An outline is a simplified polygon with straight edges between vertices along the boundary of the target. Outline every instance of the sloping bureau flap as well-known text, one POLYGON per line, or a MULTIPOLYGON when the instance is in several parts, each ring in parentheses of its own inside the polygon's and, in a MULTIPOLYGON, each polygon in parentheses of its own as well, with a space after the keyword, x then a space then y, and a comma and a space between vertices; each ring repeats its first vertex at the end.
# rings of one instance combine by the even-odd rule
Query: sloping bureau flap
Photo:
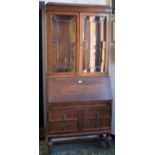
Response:
POLYGON ((48 103, 64 102, 83 101, 97 101, 108 100, 112 100, 111 86, 110 82, 110 78, 106 77, 108 78, 48 78, 47 84, 48 90, 48 103))

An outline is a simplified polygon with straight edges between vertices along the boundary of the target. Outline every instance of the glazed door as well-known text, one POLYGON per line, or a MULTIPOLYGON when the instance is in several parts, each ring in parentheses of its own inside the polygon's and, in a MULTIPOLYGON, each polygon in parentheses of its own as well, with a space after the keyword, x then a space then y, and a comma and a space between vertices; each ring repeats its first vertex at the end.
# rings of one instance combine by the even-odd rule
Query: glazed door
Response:
POLYGON ((80 69, 81 71, 81 75, 85 76, 89 75, 88 76, 100 75, 98 76, 108 75, 108 60, 109 40, 109 36, 111 35, 108 35, 109 29, 109 16, 106 14, 101 14, 85 13, 81 13, 80 18, 80 30, 81 34, 80 39, 81 46, 80 50, 81 56, 81 65, 80 69))
POLYGON ((48 37, 48 75, 66 76, 67 75, 76 75, 78 71, 78 63, 77 65, 78 57, 77 58, 78 51, 78 45, 77 47, 78 38, 77 33, 78 35, 78 22, 79 18, 77 13, 68 13, 52 12, 47 15, 48 37))

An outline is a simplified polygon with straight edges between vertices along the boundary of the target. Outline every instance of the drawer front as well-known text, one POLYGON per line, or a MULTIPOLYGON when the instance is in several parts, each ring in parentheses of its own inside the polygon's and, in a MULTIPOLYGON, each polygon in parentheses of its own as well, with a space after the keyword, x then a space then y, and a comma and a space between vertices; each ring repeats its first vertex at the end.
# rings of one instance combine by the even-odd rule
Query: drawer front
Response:
POLYGON ((72 132, 76 132, 78 127, 78 123, 76 121, 73 121, 69 122, 53 122, 49 123, 48 128, 49 131, 53 133, 57 133, 72 132))
POLYGON ((86 131, 92 131, 93 129, 93 131, 97 130, 101 130, 108 129, 108 131, 111 127, 111 123, 110 119, 92 119, 94 120, 91 119, 89 120, 84 120, 83 123, 83 130, 86 131))
POLYGON ((104 108, 106 109, 111 108, 112 102, 113 101, 92 101, 94 102, 88 101, 90 102, 73 102, 57 103, 49 103, 47 106, 47 110, 50 111, 68 111, 69 109, 72 110, 86 110, 91 108, 92 109, 96 109, 96 108, 100 109, 104 108))
POLYGON ((57 121, 72 120, 78 120, 78 112, 76 111, 52 111, 51 112, 50 111, 48 115, 48 119, 51 123, 51 121, 57 121))
POLYGON ((48 130, 50 133, 57 134, 73 133, 78 132, 76 133, 85 132, 89 132, 106 131, 111 129, 111 108, 112 106, 111 101, 100 101, 96 102, 75 102, 69 103, 71 102, 65 103, 58 103, 48 104, 48 130))
POLYGON ((89 119, 93 118, 91 119, 96 118, 106 118, 109 117, 107 118, 111 117, 111 109, 105 109, 99 110, 101 109, 97 110, 99 109, 95 110, 85 110, 84 113, 84 119, 89 119))

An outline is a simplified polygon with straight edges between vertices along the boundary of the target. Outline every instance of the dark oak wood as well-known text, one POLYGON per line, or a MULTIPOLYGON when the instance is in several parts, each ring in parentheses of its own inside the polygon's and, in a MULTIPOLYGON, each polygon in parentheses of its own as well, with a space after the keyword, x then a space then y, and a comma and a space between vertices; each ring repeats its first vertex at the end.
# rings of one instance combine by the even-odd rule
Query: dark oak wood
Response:
POLYGON ((99 130, 100 131, 109 130, 111 129, 111 101, 95 101, 91 102, 85 102, 75 103, 65 102, 59 103, 49 103, 48 106, 48 131, 53 134, 61 134, 63 135, 71 133, 90 132, 96 131, 97 134, 99 130))
POLYGON ((51 3, 47 3, 46 8, 47 12, 54 11, 64 11, 71 12, 69 11, 82 12, 90 12, 101 13, 105 12, 103 13, 111 13, 112 11, 111 7, 110 6, 100 5, 90 5, 86 4, 88 5, 81 4, 83 5, 77 4, 69 4, 59 3, 49 2, 51 3))
MULTIPOLYGON (((78 43, 79 37, 78 39, 79 29, 78 27, 79 23, 79 14, 75 12, 63 12, 55 11, 51 13, 47 13, 47 49, 48 52, 47 63, 48 64, 47 67, 48 76, 62 76, 66 75, 71 76, 76 76, 78 72, 78 62, 79 58, 78 55, 79 51, 78 47, 78 43), (75 28, 76 29, 75 34, 75 41, 76 41, 73 61, 74 61, 73 66, 75 66, 75 70, 73 73, 72 71, 68 72, 62 72, 64 71, 58 72, 54 72, 53 67, 55 67, 56 59, 57 59, 54 53, 55 51, 52 49, 53 43, 52 37, 55 36, 55 32, 54 27, 52 20, 52 15, 57 15, 69 17, 70 16, 74 16, 76 21, 75 28)), ((61 39, 59 37, 58 41, 60 46, 59 47, 59 51, 63 51, 58 57, 59 60, 64 58, 67 52, 68 48, 67 39, 68 41, 68 36, 67 32, 69 28, 69 25, 64 24, 60 24, 57 31, 61 31, 66 34, 60 35, 61 39), (59 41, 61 40, 61 42, 59 41)), ((59 65, 63 66, 62 62, 60 61, 59 65)), ((65 21, 64 23, 66 23, 65 21)), ((56 48, 58 48, 57 46, 56 48)))
POLYGON ((111 130, 108 128, 106 127, 101 130, 97 131, 88 131, 90 132, 86 131, 85 132, 83 131, 84 132, 72 133, 72 132, 64 134, 58 134, 48 133, 48 138, 61 138, 72 137, 85 136, 92 135, 103 134, 107 134, 111 133, 111 130))
POLYGON ((57 110, 53 111, 49 111, 48 118, 50 122, 59 121, 74 121, 78 120, 78 112, 73 109, 73 110, 68 111, 62 110, 64 111, 59 110, 55 111, 57 110))
POLYGON ((63 111, 67 110, 67 111, 71 109, 75 111, 78 109, 81 109, 82 111, 83 107, 86 111, 87 110, 90 108, 95 110, 96 109, 103 109, 101 108, 107 109, 111 109, 111 100, 105 100, 103 101, 94 101, 96 102, 92 101, 88 102, 89 101, 85 102, 80 102, 76 101, 72 102, 68 102, 50 103, 47 104, 47 109, 49 112, 53 110, 55 111, 59 110, 63 111), (80 108, 82 105, 82 109, 80 108))
POLYGON ((66 132, 70 132, 68 133, 73 132, 77 132, 78 128, 77 125, 77 121, 69 121, 65 122, 63 121, 61 122, 55 122, 49 123, 49 128, 48 128, 51 133, 65 134, 66 132))
POLYGON ((48 78, 48 85, 47 83, 48 91, 48 103, 55 102, 63 102, 68 101, 66 102, 79 101, 94 101, 111 100, 112 98, 110 82, 110 79, 108 78, 48 78))
MULTIPOLYGON (((47 88, 47 126, 46 131, 47 135, 46 138, 48 142, 49 148, 54 144, 49 139, 55 138, 74 137, 90 135, 102 135, 107 135, 111 133, 111 126, 112 104, 112 97, 110 79, 108 75, 109 58, 110 40, 110 19, 111 9, 109 6, 87 5, 75 5, 69 4, 51 3, 46 4, 47 20, 47 82, 46 80, 47 88), (83 19, 87 17, 91 23, 91 15, 95 21, 98 17, 102 17, 106 18, 106 22, 102 22, 102 27, 104 24, 103 34, 99 35, 92 35, 94 36, 98 36, 96 45, 100 47, 94 47, 97 57, 95 57, 95 61, 99 59, 100 61, 100 58, 97 52, 102 52, 100 44, 104 42, 104 53, 102 56, 104 61, 103 66, 101 65, 104 69, 99 72, 96 66, 100 63, 96 62, 95 63, 96 70, 92 72, 88 70, 84 71, 83 68, 89 66, 91 69, 91 64, 88 64, 94 60, 90 56, 89 50, 84 57, 83 42, 83 30, 84 32, 83 19), (52 21, 53 16, 59 20, 70 19, 70 17, 74 17, 75 22, 72 27, 69 23, 73 21, 65 21, 59 28, 55 30, 57 24, 52 21), (60 46, 58 52, 59 52, 56 56, 53 40, 53 36, 55 38, 59 35, 60 31, 64 31, 63 36, 57 38, 60 46), (75 70, 68 70, 63 68, 63 62, 66 58, 71 62, 66 62, 70 65, 75 66, 75 70), (75 54, 71 56, 69 60, 67 56, 68 52, 71 53, 74 48, 75 50, 75 54), (71 44, 73 48, 71 51, 69 47, 70 43, 68 40, 72 41, 73 37, 76 42, 71 44), (60 60, 60 63, 56 66, 58 60, 60 60), (74 29, 76 26, 76 30, 73 31, 69 29, 74 29), (58 67, 57 69, 53 69, 54 66, 58 67), (61 67, 59 68, 59 64, 61 67)), ((100 26, 98 24, 95 29, 95 33, 100 33, 101 30, 99 30, 100 26)), ((88 39, 91 39, 90 34, 88 34, 88 39)), ((100 139, 105 138, 101 136, 100 139)), ((51 153, 51 150, 48 152, 51 153)))
MULTIPOLYGON (((91 77, 98 76, 98 77, 103 76, 108 76, 109 51, 110 41, 109 35, 110 29, 110 19, 111 9, 109 6, 97 5, 75 5, 69 4, 53 3, 49 3, 46 5, 47 13, 47 42, 48 59, 47 57, 48 63, 47 69, 48 75, 49 76, 62 76, 60 77, 69 76, 81 76, 85 77, 87 76, 91 77), (83 69, 83 59, 84 61, 83 52, 84 54, 83 47, 83 30, 84 32, 83 22, 84 16, 95 16, 93 17, 102 16, 107 18, 107 19, 105 27, 106 31, 105 32, 105 41, 106 39, 105 45, 104 58, 104 62, 101 67, 105 68, 103 72, 84 72, 83 69), (51 48, 55 45, 53 45, 52 36, 55 36, 56 32, 52 21, 52 15, 59 15, 74 16, 76 17, 75 22, 76 20, 75 40, 76 40, 75 46, 74 57, 72 60, 75 67, 75 71, 63 71, 63 69, 59 70, 61 72, 56 72, 52 69, 56 67, 55 65, 56 63, 56 58, 55 51, 51 48)), ((63 24, 61 22, 60 26, 57 27, 57 31, 62 31, 63 33, 61 37, 63 36, 64 40, 61 44, 59 40, 59 47, 57 47, 59 52, 63 50, 63 54, 59 54, 58 59, 61 60, 58 66, 61 64, 62 68, 64 66, 62 61, 69 60, 67 59, 66 58, 66 54, 64 54, 68 52, 68 46, 69 40, 68 33, 69 25, 63 24)), ((96 47, 97 53, 96 52, 97 56, 99 52, 100 48, 100 42, 98 42, 96 47)), ((96 33, 99 33, 98 29, 96 29, 96 33)), ((85 58, 86 61, 90 58, 85 58)), ((98 62, 100 58, 98 55, 98 59, 98 62)))
POLYGON ((111 129, 111 118, 112 102, 112 98, 110 84, 110 78, 61 78, 56 78, 48 78, 48 102, 47 107, 48 121, 47 119, 48 125, 48 136, 52 138, 56 138, 72 136, 85 135, 102 134, 106 133, 110 133, 111 129), (80 80, 83 83, 79 83, 80 80))

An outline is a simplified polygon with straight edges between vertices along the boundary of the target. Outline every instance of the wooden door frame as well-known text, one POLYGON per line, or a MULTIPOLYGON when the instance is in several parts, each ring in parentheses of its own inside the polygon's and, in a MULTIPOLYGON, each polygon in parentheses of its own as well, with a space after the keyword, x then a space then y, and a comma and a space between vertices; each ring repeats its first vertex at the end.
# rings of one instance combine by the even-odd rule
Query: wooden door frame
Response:
POLYGON ((95 13, 81 12, 80 15, 80 75, 85 77, 89 76, 87 77, 96 76, 94 77, 98 76, 101 77, 110 75, 109 74, 109 58, 110 42, 110 17, 109 13, 95 13), (105 59, 105 72, 101 73, 101 72, 86 73, 82 72, 83 68, 82 65, 83 67, 83 50, 82 52, 83 46, 82 40, 83 26, 83 16, 106 16, 108 20, 107 21, 107 26, 106 24, 107 29, 106 36, 106 44, 105 59))
POLYGON ((62 77, 67 76, 77 76, 79 72, 79 64, 78 66, 79 58, 79 12, 72 12, 60 11, 56 11, 48 10, 47 13, 47 75, 50 76, 58 76, 62 77), (51 15, 66 15, 70 16, 72 15, 76 16, 76 43, 75 60, 75 70, 74 74, 73 72, 60 72, 62 73, 50 72, 51 65, 52 67, 53 65, 53 61, 51 61, 52 55, 52 38, 51 40, 52 32, 52 24, 51 15))

